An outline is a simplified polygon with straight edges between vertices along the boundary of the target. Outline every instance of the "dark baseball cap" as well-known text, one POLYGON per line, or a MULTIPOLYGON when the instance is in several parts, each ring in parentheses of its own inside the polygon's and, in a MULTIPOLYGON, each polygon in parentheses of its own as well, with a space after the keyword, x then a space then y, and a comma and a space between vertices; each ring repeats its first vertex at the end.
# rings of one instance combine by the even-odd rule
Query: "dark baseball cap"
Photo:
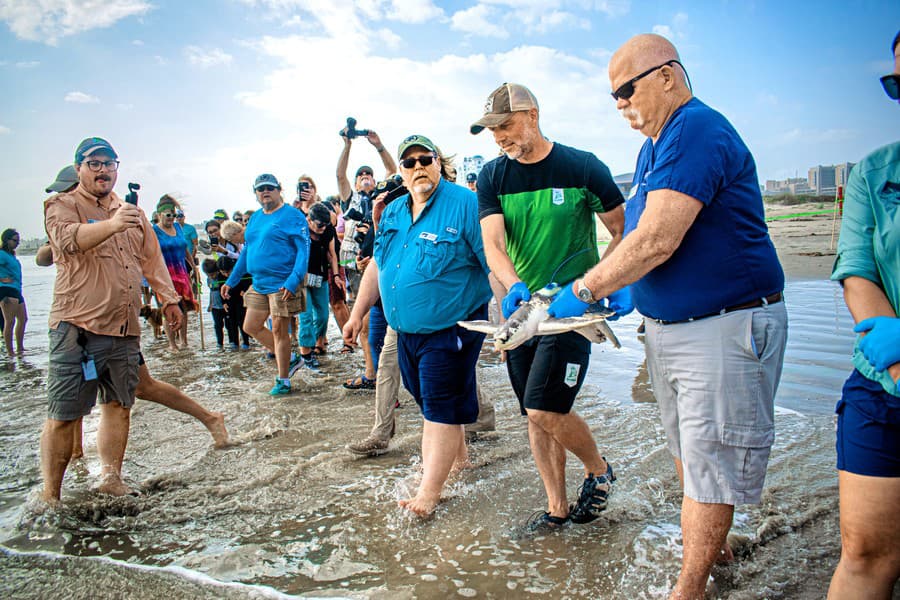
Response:
POLYGON ((281 186, 276 177, 272 174, 264 173, 257 177, 254 183, 253 189, 256 190, 262 186, 266 185, 270 185, 280 190, 281 186))
POLYGON ((485 104, 483 117, 470 126, 470 132, 477 135, 486 127, 494 127, 500 125, 510 118, 514 112, 528 110, 532 108, 538 109, 538 104, 536 98, 528 88, 520 84, 510 83, 504 83, 489 95, 485 104))
POLYGON ((468 173, 466 176, 466 181, 469 182, 476 182, 477 180, 477 175, 474 173, 468 173))
POLYGON ((102 138, 96 137, 91 137, 83 140, 78 146, 75 153, 75 163, 80 164, 84 161, 85 157, 89 156, 95 152, 100 150, 104 150, 114 158, 118 158, 117 154, 109 143, 102 138))
POLYGON ((364 166, 361 166, 357 169, 355 177, 358 178, 364 171, 373 176, 374 178, 374 170, 370 167, 366 165, 362 165, 364 166))
POLYGON ((61 170, 60 170, 54 182, 49 185, 44 191, 48 193, 58 193, 63 192, 79 182, 78 173, 73 165, 68 165, 61 170))

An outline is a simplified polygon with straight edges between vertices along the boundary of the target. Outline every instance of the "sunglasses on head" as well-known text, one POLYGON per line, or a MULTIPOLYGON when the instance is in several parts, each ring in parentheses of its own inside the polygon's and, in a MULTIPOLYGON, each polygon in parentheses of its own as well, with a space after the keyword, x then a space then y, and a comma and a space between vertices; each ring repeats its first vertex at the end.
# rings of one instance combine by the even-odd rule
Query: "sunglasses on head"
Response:
POLYGON ((635 92, 634 84, 638 81, 657 70, 674 63, 684 68, 679 61, 673 59, 657 66, 651 68, 639 74, 623 84, 611 94, 614 100, 622 99, 627 100, 631 98, 635 92))
POLYGON ((414 168, 417 162, 424 167, 431 165, 436 158, 434 154, 427 154, 417 157, 411 157, 400 160, 400 164, 403 168, 410 169, 414 168))
POLYGON ((268 185, 262 185, 256 188, 256 191, 260 191, 267 192, 275 191, 277 188, 274 186, 270 185, 266 184, 268 185))
POLYGON ((900 75, 896 74, 890 74, 879 78, 885 92, 890 99, 896 100, 900 99, 900 75))

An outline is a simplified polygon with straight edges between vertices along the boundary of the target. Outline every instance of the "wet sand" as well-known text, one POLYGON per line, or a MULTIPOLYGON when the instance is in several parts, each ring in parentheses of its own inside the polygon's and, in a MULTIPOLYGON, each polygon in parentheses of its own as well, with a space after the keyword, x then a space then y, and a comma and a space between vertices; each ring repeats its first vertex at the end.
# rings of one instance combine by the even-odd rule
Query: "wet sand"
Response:
MULTIPOLYGON (((607 512, 595 522, 536 537, 524 534, 522 525, 545 500, 528 448, 527 435, 502 364, 486 352, 480 365, 485 392, 496 401, 497 432, 482 435, 470 446, 475 467, 452 480, 434 518, 422 522, 400 511, 395 503, 416 488, 421 418, 405 391, 392 453, 373 459, 354 459, 343 446, 367 434, 372 422, 372 392, 346 392, 339 383, 362 369, 361 355, 341 356, 335 325, 330 326, 332 352, 323 361, 323 375, 300 372, 294 379, 296 393, 288 398, 269 398, 273 366, 257 351, 220 354, 210 350, 167 354, 164 340, 143 340, 151 373, 180 387, 210 409, 222 411, 237 446, 216 451, 207 432, 191 418, 139 400, 134 413, 124 476, 142 495, 112 499, 89 492, 99 471, 95 443, 97 414, 87 418, 83 470, 69 470, 64 487, 65 509, 35 517, 26 510, 38 484, 37 437, 45 406, 46 335, 37 297, 49 293, 53 273, 27 268, 25 278, 32 317, 27 359, 9 364, 3 374, 5 415, 0 420, 0 540, 9 550, 0 551, 0 594, 18 598, 72 598, 273 597, 284 594, 363 598, 518 597, 665 598, 680 563, 679 490, 649 386, 635 314, 613 325, 624 347, 595 346, 589 374, 575 407, 588 421, 620 478, 607 512)), ((839 555, 833 407, 850 366, 851 323, 837 286, 826 281, 832 259, 820 245, 831 219, 815 218, 769 224, 790 279, 787 292, 791 331, 776 418, 776 436, 762 505, 737 508, 732 537, 738 561, 714 571, 714 597, 733 599, 822 598, 839 555)), ((567 488, 574 494, 581 474, 570 459, 567 488)))

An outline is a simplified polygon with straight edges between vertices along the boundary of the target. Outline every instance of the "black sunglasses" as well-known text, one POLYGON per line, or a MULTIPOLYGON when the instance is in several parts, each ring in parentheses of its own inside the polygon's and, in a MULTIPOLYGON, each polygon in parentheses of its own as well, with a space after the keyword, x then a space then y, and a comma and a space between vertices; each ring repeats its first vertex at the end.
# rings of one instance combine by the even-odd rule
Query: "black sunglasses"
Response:
POLYGON ((679 61, 673 59, 657 66, 651 68, 643 72, 621 85, 618 89, 611 93, 614 100, 622 99, 627 100, 631 98, 635 92, 634 84, 641 79, 647 76, 657 70, 674 63, 679 65, 684 71, 684 68, 679 61))
POLYGON ((274 191, 279 188, 274 187, 276 186, 268 185, 261 185, 256 188, 256 191, 267 191, 269 192, 274 191))
POLYGON ((426 167, 432 164, 435 158, 434 154, 426 154, 418 157, 411 157, 400 160, 400 164, 403 168, 408 169, 414 168, 417 162, 424 167, 426 167))
POLYGON ((885 92, 890 99, 896 100, 900 99, 900 75, 896 74, 890 74, 879 78, 885 92))
POLYGON ((362 170, 357 173, 357 178, 363 176, 370 176, 374 177, 374 173, 370 171, 366 170, 362 170))

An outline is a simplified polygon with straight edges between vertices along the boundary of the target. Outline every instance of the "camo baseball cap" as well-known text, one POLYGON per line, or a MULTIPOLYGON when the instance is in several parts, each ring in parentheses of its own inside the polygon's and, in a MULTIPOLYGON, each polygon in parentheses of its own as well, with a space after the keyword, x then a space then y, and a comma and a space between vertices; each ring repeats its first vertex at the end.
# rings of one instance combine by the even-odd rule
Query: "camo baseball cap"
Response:
POLYGON ((485 104, 483 117, 470 126, 471 134, 477 134, 487 127, 494 127, 500 125, 510 118, 514 112, 528 110, 532 108, 538 109, 538 103, 535 97, 529 89, 521 84, 511 83, 504 83, 489 95, 485 104))

